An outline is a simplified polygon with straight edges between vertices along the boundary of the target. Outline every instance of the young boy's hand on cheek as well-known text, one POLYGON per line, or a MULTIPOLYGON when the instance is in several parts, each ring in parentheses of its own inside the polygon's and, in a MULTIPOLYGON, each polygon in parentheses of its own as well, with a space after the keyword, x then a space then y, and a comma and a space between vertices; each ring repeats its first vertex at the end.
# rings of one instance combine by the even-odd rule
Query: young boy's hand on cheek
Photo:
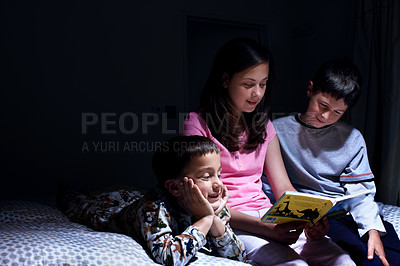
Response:
POLYGON ((207 200, 202 194, 197 185, 190 179, 184 176, 182 184, 182 191, 181 195, 182 205, 185 210, 186 211, 197 220, 198 220, 206 216, 214 216, 214 211, 211 205, 207 200))
POLYGON ((218 215, 226 205, 229 197, 227 188, 224 185, 222 189, 221 203, 219 207, 214 211, 214 216, 213 223, 210 229, 210 232, 213 237, 217 237, 221 236, 225 233, 226 229, 224 224, 218 215))
POLYGON ((222 192, 222 196, 220 205, 214 212, 214 214, 218 216, 218 215, 226 205, 228 201, 228 199, 229 197, 227 188, 224 186, 223 185, 222 192))

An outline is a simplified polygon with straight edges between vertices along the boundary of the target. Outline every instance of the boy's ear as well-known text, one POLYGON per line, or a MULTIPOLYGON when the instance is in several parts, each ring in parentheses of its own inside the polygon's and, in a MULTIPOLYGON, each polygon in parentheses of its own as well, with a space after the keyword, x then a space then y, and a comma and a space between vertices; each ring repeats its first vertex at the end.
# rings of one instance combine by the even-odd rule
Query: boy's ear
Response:
POLYGON ((313 90, 313 81, 309 80, 311 81, 308 81, 307 90, 307 95, 309 98, 312 94, 313 90))
POLYGON ((179 185, 180 181, 177 179, 169 179, 167 180, 166 180, 164 185, 166 189, 167 189, 170 194, 176 197, 179 197, 180 195, 181 190, 179 185))
POLYGON ((225 71, 222 76, 223 87, 226 88, 228 87, 229 83, 229 76, 225 71))

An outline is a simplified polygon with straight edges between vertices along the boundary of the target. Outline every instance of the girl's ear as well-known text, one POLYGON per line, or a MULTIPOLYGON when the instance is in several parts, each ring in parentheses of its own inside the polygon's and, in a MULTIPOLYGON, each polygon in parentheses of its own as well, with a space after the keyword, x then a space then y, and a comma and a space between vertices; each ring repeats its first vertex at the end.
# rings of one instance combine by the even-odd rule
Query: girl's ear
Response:
POLYGON ((224 89, 225 88, 227 88, 229 84, 229 76, 225 71, 222 76, 222 81, 224 89))
POLYGON ((165 187, 171 195, 176 196, 174 197, 179 197, 181 192, 180 185, 179 186, 180 181, 177 179, 169 179, 165 181, 165 187))
POLYGON ((309 80, 311 81, 308 81, 307 92, 307 96, 310 97, 311 97, 313 90, 313 81, 309 80))

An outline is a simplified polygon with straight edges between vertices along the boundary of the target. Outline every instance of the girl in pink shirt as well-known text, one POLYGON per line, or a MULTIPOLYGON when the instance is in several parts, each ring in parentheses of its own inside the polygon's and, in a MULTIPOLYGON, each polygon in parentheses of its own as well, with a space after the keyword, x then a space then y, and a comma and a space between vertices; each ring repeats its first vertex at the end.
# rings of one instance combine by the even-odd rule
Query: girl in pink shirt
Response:
POLYGON ((261 177, 264 170, 277 199, 287 190, 295 191, 288 178, 281 156, 279 142, 272 124, 269 119, 269 100, 270 92, 268 79, 270 75, 271 60, 268 50, 254 40, 243 38, 238 38, 227 43, 221 48, 216 57, 208 80, 204 88, 201 100, 202 110, 188 114, 183 124, 181 131, 183 135, 201 135, 212 139, 220 149, 222 170, 220 178, 229 191, 229 198, 228 205, 231 211, 231 224, 235 231, 246 247, 248 261, 260 265, 294 264, 299 265, 317 264, 324 265, 355 265, 349 255, 328 238, 323 235, 329 223, 325 220, 309 230, 307 239, 303 231, 305 224, 296 222, 277 225, 260 222, 260 218, 271 205, 270 201, 263 191, 261 177))

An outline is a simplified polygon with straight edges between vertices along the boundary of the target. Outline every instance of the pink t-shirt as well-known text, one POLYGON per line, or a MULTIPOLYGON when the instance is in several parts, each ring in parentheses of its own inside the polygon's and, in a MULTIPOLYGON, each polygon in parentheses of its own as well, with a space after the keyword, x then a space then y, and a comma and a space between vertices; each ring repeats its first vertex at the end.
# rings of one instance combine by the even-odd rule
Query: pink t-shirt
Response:
MULTIPOLYGON (((264 209, 272 206, 269 199, 262 190, 262 184, 261 177, 263 170, 266 153, 268 144, 276 134, 273 124, 269 120, 267 126, 267 137, 265 142, 252 151, 241 150, 234 152, 228 151, 217 139, 213 137, 204 119, 196 113, 193 112, 188 114, 184 121, 181 131, 181 135, 199 135, 207 137, 214 141, 221 151, 221 163, 222 167, 221 180, 227 188, 229 192, 228 206, 240 211, 251 211, 264 209)), ((247 135, 243 135, 243 141, 247 135)))

